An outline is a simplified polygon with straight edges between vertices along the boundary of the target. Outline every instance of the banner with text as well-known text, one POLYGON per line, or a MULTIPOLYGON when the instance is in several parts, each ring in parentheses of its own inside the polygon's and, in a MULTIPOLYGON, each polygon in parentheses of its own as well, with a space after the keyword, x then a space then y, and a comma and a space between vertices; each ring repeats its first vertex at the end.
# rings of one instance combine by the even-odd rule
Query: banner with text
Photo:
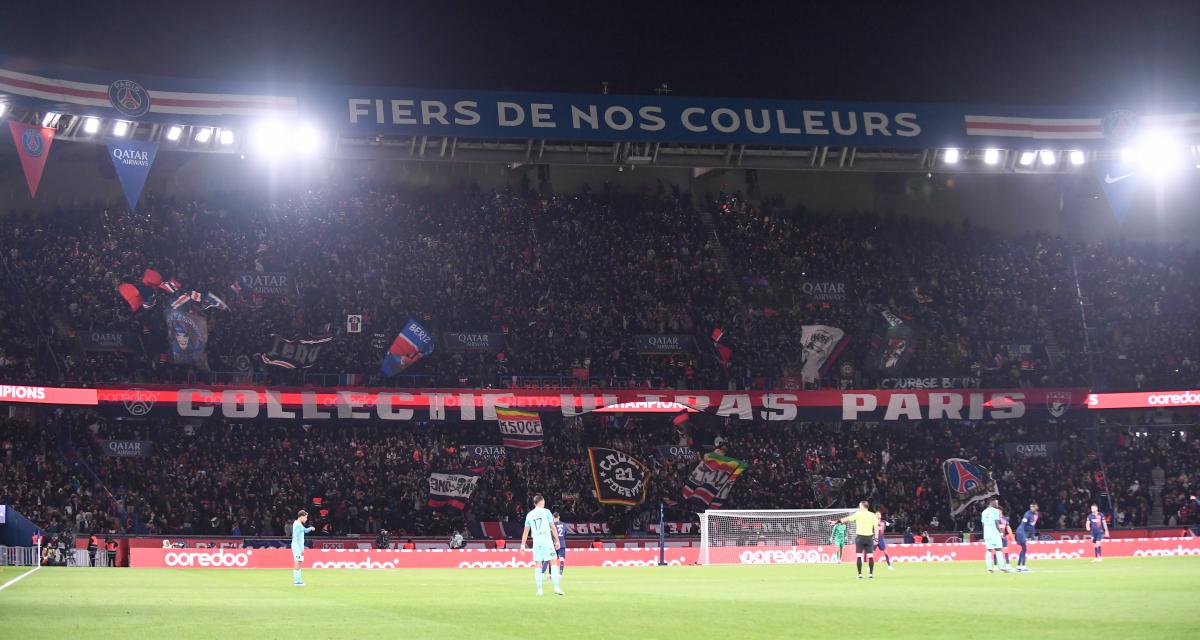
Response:
POLYGON ((292 278, 288 273, 280 272, 253 272, 241 274, 237 280, 242 289, 243 295, 283 296, 288 294, 293 285, 292 278))
POLYGON ((748 467, 747 462, 733 458, 715 452, 705 455, 693 470, 685 484, 682 493, 684 500, 698 501, 707 509, 718 509, 728 496, 733 484, 748 467))
POLYGON ((443 332, 443 345, 448 351, 457 352, 468 351, 497 352, 504 349, 504 335, 500 333, 478 332, 443 332))
POLYGON ((657 445, 654 449, 660 458, 671 460, 694 460, 698 457, 698 453, 692 447, 684 445, 657 445))
POLYGON ((1053 458, 1057 453, 1059 444, 1056 442, 1045 442, 1015 443, 1004 443, 1005 454, 1010 460, 1016 458, 1053 458))
POLYGON ((589 447, 588 452, 597 500, 603 504, 636 505, 645 501, 650 471, 643 463, 626 453, 614 449, 589 447))
POLYGON ((159 145, 155 142, 135 140, 118 141, 108 143, 108 151, 118 178, 128 202, 131 210, 136 210, 138 202, 148 176, 154 163, 159 145))
POLYGON ((980 378, 972 376, 956 376, 920 376, 898 377, 884 377, 879 380, 879 388, 887 390, 926 389, 975 389, 981 386, 980 378))
POLYGON ((500 445, 468 444, 464 444, 459 447, 459 455, 469 462, 484 462, 502 460, 507 457, 507 450, 505 446, 500 445))
POLYGON ((153 448, 153 442, 142 440, 100 440, 99 442, 102 450, 106 456, 115 457, 147 457, 151 455, 153 448))
POLYGON ((136 350, 138 346, 138 338, 136 334, 129 332, 103 331, 81 331, 78 335, 84 351, 114 351, 131 352, 136 350))
POLYGON ((848 299, 846 283, 839 281, 824 281, 807 280, 799 282, 799 289, 808 302, 844 302, 848 299))
POLYGON ((837 358, 844 346, 845 331, 835 327, 820 325, 802 325, 801 330, 802 360, 802 379, 809 384, 820 379, 837 358))
POLYGON ((544 411, 571 417, 611 407, 629 407, 620 411, 680 414, 680 407, 736 420, 790 421, 800 420, 895 421, 930 420, 1043 420, 1082 414, 1086 389, 1066 389, 862 391, 727 391, 653 392, 619 389, 580 393, 558 393, 541 390, 421 389, 368 391, 356 389, 272 389, 249 387, 193 387, 146 385, 136 388, 109 385, 96 391, 102 412, 115 417, 129 417, 127 402, 138 407, 138 415, 209 417, 321 420, 327 419, 404 421, 411 420, 455 421, 500 420, 500 412, 509 409, 536 416, 544 411))
POLYGON ((638 353, 653 354, 664 354, 673 355, 689 353, 694 351, 694 337, 686 334, 640 334, 634 336, 635 349, 638 353))
POLYGON ((459 510, 464 510, 480 479, 480 475, 472 471, 455 471, 443 473, 431 473, 428 481, 429 489, 428 506, 432 508, 450 507, 459 510))
POLYGON ((502 437, 504 446, 521 449, 530 449, 540 447, 543 443, 543 427, 541 419, 538 413, 532 411, 504 408, 496 408, 495 413, 502 437))
POLYGON ((285 338, 277 334, 273 334, 273 343, 269 350, 260 354, 261 361, 265 364, 286 369, 310 368, 315 365, 324 346, 332 341, 332 335, 316 335, 307 338, 291 339, 285 338))

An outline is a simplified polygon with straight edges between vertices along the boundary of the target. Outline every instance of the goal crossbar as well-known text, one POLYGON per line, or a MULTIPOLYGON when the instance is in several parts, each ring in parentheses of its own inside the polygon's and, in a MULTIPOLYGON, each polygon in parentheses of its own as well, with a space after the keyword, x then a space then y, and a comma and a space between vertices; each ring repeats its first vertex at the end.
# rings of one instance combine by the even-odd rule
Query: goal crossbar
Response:
MULTIPOLYGON (((834 526, 837 520, 853 513, 854 509, 799 509, 795 510, 709 510, 700 514, 701 543, 700 564, 802 564, 840 561, 840 553, 833 541, 834 526)), ((852 542, 856 531, 852 522, 845 531, 845 539, 852 542)))

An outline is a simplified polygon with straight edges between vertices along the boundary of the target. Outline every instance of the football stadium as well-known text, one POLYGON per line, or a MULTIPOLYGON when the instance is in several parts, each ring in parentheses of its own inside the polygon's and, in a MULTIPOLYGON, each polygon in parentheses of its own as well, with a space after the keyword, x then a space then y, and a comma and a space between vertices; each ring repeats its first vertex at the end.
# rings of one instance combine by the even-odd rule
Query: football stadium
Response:
POLYGON ((244 7, 205 23, 169 6, 50 23, 13 20, 0 44, 0 496, 0 638, 525 638, 544 633, 580 638, 995 637, 1200 638, 1200 100, 1192 75, 1200 57, 1200 7, 1161 3, 1030 15, 1005 7, 862 7, 862 25, 846 26, 822 6, 634 6, 426 7, 383 5, 244 7))

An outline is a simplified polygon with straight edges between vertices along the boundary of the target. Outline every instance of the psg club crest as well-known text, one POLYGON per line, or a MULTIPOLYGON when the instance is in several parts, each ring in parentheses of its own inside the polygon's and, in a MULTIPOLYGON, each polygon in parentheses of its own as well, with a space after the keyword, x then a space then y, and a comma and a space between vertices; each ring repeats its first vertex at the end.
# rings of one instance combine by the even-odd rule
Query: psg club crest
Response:
POLYGON ((44 142, 39 130, 35 128, 25 129, 22 135, 21 142, 23 148, 26 154, 31 157, 39 157, 44 153, 45 149, 44 142))
POLYGON ((1126 140, 1132 137, 1136 128, 1136 115, 1131 111, 1122 109, 1113 111, 1104 116, 1101 122, 1101 127, 1104 137, 1115 140, 1126 140))
POLYGON ((150 110, 150 99, 146 90, 139 83, 129 80, 117 80, 109 85, 108 94, 111 105, 124 115, 135 118, 143 116, 150 110))
POLYGON ((1072 396, 1071 392, 1057 391, 1049 391, 1046 395, 1046 403, 1047 409, 1051 416, 1055 418, 1060 418, 1069 410, 1072 400, 1072 396))
POLYGON ((123 404, 129 414, 135 417, 141 417, 149 414, 155 405, 154 395, 143 390, 139 389, 132 389, 132 396, 124 400, 123 404))

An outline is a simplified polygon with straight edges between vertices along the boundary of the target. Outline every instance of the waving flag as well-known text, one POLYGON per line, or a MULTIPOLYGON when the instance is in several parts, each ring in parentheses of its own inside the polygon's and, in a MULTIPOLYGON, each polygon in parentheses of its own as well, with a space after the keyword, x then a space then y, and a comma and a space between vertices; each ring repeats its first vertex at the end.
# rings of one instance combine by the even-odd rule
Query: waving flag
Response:
POLYGON ((497 419, 502 436, 504 446, 521 449, 529 449, 540 447, 543 443, 544 436, 542 423, 539 414, 535 412, 504 408, 496 408, 497 419))
POLYGON ((691 473, 682 491, 682 495, 685 500, 694 500, 702 503, 707 508, 719 508, 728 496, 733 484, 748 467, 747 462, 726 456, 716 451, 705 455, 691 473))
POLYGON ((451 507, 460 511, 465 509, 466 503, 474 492, 480 478, 480 473, 463 470, 440 473, 431 473, 429 479, 429 491, 428 506, 434 508, 451 507))
POLYGON ((950 497, 951 514, 956 516, 972 504, 1000 494, 997 485, 991 474, 987 469, 967 460, 959 458, 951 458, 943 462, 943 471, 950 497))
POLYGON ((36 195, 55 133, 55 129, 22 123, 12 120, 10 124, 10 128, 26 178, 31 197, 36 197, 36 195))
POLYGON ((603 504, 637 505, 645 502, 650 472, 646 465, 627 453, 613 449, 588 447, 588 453, 597 500, 603 504))
POLYGON ((432 334, 416 321, 410 318, 401 332, 392 343, 381 364, 381 371, 386 377, 396 375, 425 356, 431 354, 434 350, 434 344, 432 334))

